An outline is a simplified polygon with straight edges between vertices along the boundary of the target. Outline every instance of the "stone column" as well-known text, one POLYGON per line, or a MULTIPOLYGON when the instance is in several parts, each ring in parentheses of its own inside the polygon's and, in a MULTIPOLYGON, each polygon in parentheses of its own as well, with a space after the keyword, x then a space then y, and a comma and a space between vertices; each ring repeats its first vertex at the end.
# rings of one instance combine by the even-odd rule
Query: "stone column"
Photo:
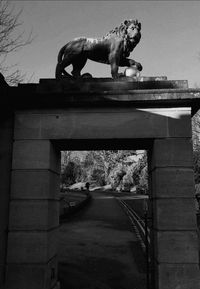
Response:
POLYGON ((150 156, 150 160, 151 198, 153 210, 152 247, 153 245, 154 260, 152 260, 154 265, 154 288, 159 289, 200 289, 200 277, 198 251, 197 226, 194 199, 194 188, 193 165, 192 147, 191 138, 182 137, 180 138, 172 137, 174 138, 155 139, 153 147, 150 156))
POLYGON ((59 203, 58 199, 60 164, 60 153, 55 150, 50 140, 16 140, 14 143, 13 154, 11 192, 9 226, 7 262, 6 288, 11 289, 44 289, 57 288, 57 262, 56 258, 57 250, 57 232, 59 224, 59 203))
POLYGON ((11 171, 12 159, 12 153, 13 131, 13 118, 12 113, 8 113, 4 115, 0 114, 0 173, 0 230, 0 288, 2 288, 5 280, 5 269, 6 259, 7 243, 8 221, 8 211, 9 207, 10 187, 11 171))

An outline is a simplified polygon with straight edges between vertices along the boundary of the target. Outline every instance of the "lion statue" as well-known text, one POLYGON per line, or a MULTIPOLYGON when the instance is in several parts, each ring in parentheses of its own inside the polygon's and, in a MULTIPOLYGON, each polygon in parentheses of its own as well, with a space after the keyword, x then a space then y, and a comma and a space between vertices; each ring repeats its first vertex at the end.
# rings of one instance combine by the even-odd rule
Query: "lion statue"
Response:
POLYGON ((77 78, 81 77, 81 71, 86 63, 87 59, 101 63, 109 64, 111 67, 111 74, 114 79, 119 77, 118 71, 119 67, 129 67, 133 66, 140 71, 142 70, 142 65, 134 60, 127 58, 139 42, 141 37, 141 23, 138 22, 138 20, 126 20, 119 26, 112 30, 103 37, 101 38, 87 38, 83 37, 74 39, 62 47, 59 52, 55 75, 57 79, 63 78, 61 76, 66 76, 70 77, 77 78), (71 75, 66 72, 65 68, 70 65, 74 66, 71 75))

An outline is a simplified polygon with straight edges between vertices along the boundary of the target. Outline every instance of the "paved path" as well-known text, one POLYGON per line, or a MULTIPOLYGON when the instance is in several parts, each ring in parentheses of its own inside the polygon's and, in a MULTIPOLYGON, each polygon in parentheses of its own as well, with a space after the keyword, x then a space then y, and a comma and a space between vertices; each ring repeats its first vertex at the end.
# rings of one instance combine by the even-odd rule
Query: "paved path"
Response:
POLYGON ((139 243, 132 228, 128 218, 116 199, 111 195, 106 194, 99 192, 92 192, 93 198, 90 205, 76 215, 72 217, 65 223, 61 225, 59 236, 59 253, 58 257, 59 263, 59 277, 61 284, 61 289, 145 289, 146 280, 145 267, 145 259, 139 243))

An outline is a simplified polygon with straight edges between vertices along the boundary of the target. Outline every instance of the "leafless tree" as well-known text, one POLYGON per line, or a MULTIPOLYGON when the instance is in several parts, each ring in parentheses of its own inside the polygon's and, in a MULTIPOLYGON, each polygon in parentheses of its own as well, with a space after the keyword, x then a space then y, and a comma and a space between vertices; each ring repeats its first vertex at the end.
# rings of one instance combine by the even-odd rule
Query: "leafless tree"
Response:
POLYGON ((5 64, 9 55, 14 52, 27 45, 31 43, 33 39, 32 32, 29 33, 28 36, 25 36, 25 32, 22 28, 23 23, 20 19, 22 11, 21 9, 17 12, 14 11, 14 6, 7 0, 0 0, 0 72, 4 75, 7 82, 11 85, 15 85, 15 84, 23 81, 26 75, 22 73, 17 68, 17 64, 9 65, 5 64))

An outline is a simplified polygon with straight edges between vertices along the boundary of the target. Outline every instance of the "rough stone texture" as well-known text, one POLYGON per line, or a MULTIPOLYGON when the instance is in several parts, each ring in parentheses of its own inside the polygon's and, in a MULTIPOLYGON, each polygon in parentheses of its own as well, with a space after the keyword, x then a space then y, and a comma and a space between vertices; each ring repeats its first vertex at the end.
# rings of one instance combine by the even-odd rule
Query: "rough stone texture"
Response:
POLYGON ((13 200, 10 204, 10 211, 9 230, 48 230, 59 226, 59 201, 46 200, 13 200))
POLYGON ((29 264, 46 263, 47 264, 52 257, 56 255, 57 251, 57 229, 54 229, 50 231, 34 231, 30 232, 18 231, 11 231, 9 235, 8 244, 8 255, 7 259, 8 263, 25 263, 29 264))
POLYGON ((58 157, 56 152, 53 146, 49 140, 42 140, 34 141, 26 140, 22 140, 20 141, 15 141, 14 143, 13 154, 13 162, 12 166, 13 170, 20 169, 48 169, 58 173, 60 172, 60 158, 58 157))
POLYGON ((166 167, 164 168, 156 168, 152 173, 152 198, 194 198, 194 173, 193 168, 171 168, 166 167))
POLYGON ((47 265, 45 264, 30 265, 28 264, 25 265, 21 264, 9 264, 8 268, 7 269, 7 288, 12 289, 37 289, 48 289, 53 287, 56 285, 57 273, 57 260, 56 256, 49 261, 47 265))
POLYGON ((197 226, 196 221, 195 207, 194 198, 187 198, 189 199, 183 198, 178 198, 176 199, 156 199, 155 198, 153 208, 154 206, 154 217, 155 215, 154 224, 154 228, 158 230, 196 230, 197 226))
POLYGON ((196 231, 180 231, 154 231, 154 237, 156 244, 155 253, 156 251, 156 261, 159 263, 167 263, 172 264, 176 263, 180 264, 189 263, 198 264, 199 260, 198 255, 198 241, 196 231))
POLYGON ((158 276, 157 281, 158 283, 156 288, 169 289, 199 289, 200 287, 200 279, 199 268, 198 264, 158 264, 157 275, 158 276))

